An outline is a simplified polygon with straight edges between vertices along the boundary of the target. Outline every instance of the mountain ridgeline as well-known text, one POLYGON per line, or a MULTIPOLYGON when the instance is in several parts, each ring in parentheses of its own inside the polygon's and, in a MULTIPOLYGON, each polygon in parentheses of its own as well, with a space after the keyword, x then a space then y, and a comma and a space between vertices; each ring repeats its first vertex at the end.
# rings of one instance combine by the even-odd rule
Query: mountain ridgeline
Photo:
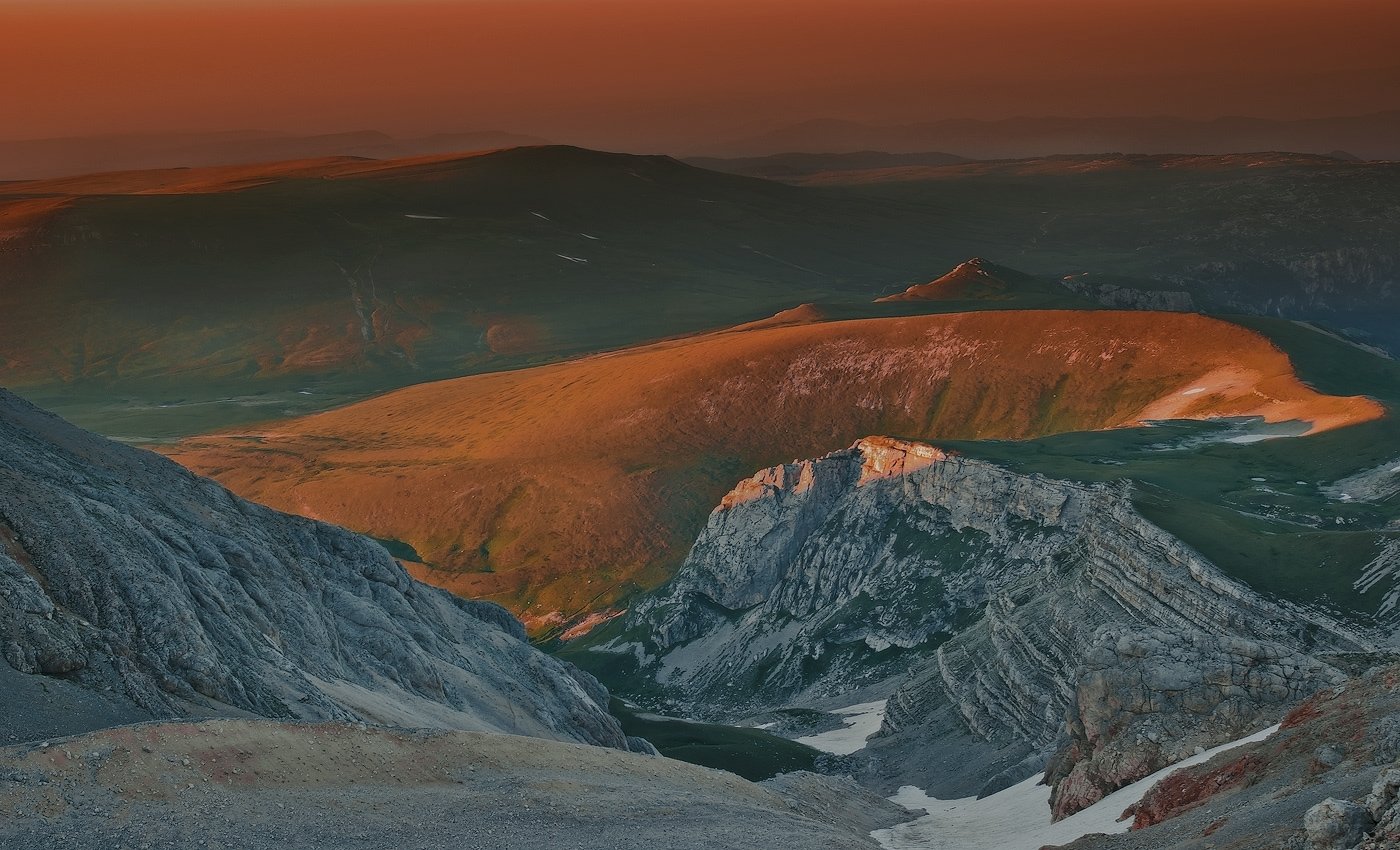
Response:
POLYGON ((5 185, 0 191, 0 369, 8 386, 106 433, 143 437, 185 433, 330 405, 425 380, 491 371, 728 325, 822 295, 860 295, 918 272, 932 253, 950 264, 959 254, 937 236, 939 215, 699 169, 666 157, 627 156, 563 147, 537 147, 386 161, 344 157, 251 166, 118 173, 5 185))
MULTIPOLYGON (((949 162, 944 158, 841 157, 835 170, 792 177, 797 186, 703 169, 669 159, 546 146, 390 160, 343 156, 265 164, 113 173, 4 184, 0 193, 0 372, 6 385, 85 426, 128 439, 179 436, 326 408, 425 380, 510 368, 743 323, 804 303, 845 305, 846 315, 887 315, 869 301, 933 279, 972 254, 987 257, 1035 277, 1033 301, 983 298, 983 306, 1210 310, 1311 319, 1396 351, 1400 260, 1390 248, 1400 176, 1397 165, 1291 155, 1055 157, 1011 162, 949 162)), ((927 302, 901 309, 948 310, 952 305, 927 302)))
POLYGON ((913 784, 943 799, 990 792, 1046 769, 1056 816, 1068 815, 1179 759, 1258 729, 1316 690, 1345 681, 1336 658, 1374 650, 1382 635, 1307 607, 1267 598, 1232 578, 1135 510, 1127 483, 1087 485, 1023 474, 921 443, 869 437, 838 453, 768 469, 741 483, 721 501, 674 579, 570 654, 698 713, 740 718, 794 705, 827 704, 844 694, 886 695, 889 699, 882 730, 857 757, 856 770, 879 788, 913 784))
POLYGON ((713 506, 742 474, 791 458, 823 454, 873 432, 943 439, 1024 439, 1065 432, 1132 427, 1149 420, 1254 416, 1319 432, 1377 419, 1383 408, 1367 398, 1322 395, 1298 380, 1287 357, 1260 335, 1218 320, 1176 313, 1005 310, 762 327, 703 335, 549 366, 419 385, 319 415, 185 440, 163 450, 195 471, 215 477, 242 496, 410 545, 421 557, 416 576, 463 595, 498 600, 520 616, 536 635, 562 631, 673 575, 713 506))

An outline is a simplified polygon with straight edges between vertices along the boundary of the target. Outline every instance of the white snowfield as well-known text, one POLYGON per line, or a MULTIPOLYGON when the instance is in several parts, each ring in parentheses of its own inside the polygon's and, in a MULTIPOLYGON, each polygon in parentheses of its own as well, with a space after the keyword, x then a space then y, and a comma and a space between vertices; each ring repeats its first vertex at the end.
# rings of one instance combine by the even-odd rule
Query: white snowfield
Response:
POLYGON ((1141 800, 1154 785, 1178 769, 1202 763, 1217 754, 1245 744, 1265 740, 1280 728, 1276 725, 1249 736, 1211 749, 1168 767, 1119 790, 1090 807, 1056 823, 1051 823, 1050 787, 1040 784, 1041 776, 1035 775, 1016 785, 982 799, 937 800, 912 786, 905 786, 889 799, 908 808, 927 810, 928 814, 915 820, 870 833, 886 850, 1036 850, 1045 845, 1064 845, 1088 834, 1127 832, 1132 818, 1118 820, 1125 809, 1141 800))
POLYGON ((835 714, 841 715, 846 725, 842 728, 796 739, 800 743, 805 744, 819 750, 839 755, 849 755, 864 748, 869 737, 879 731, 884 719, 887 699, 834 710, 835 714))

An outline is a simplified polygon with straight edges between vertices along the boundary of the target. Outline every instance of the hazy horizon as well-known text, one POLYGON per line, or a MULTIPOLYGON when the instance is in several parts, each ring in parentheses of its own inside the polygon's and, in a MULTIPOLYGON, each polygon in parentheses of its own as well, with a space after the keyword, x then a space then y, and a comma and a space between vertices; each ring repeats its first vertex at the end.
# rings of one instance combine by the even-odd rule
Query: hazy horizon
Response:
POLYGON ((1125 6, 1100 0, 1048 4, 1032 0, 942 0, 938 2, 822 0, 797 7, 786 0, 666 0, 401 0, 170 3, 145 0, 87 0, 59 5, 0 0, 0 29, 10 36, 0 69, 19 84, 0 92, 8 140, 34 140, 88 136, 246 131, 315 134, 376 130, 398 137, 496 130, 598 148, 683 151, 804 121, 834 119, 889 125, 953 119, 995 120, 1023 116, 1088 117, 1168 116, 1194 120, 1239 116, 1285 120, 1360 115, 1396 109, 1400 78, 1390 35, 1400 29, 1400 6, 1378 0, 1354 0, 1342 10, 1312 2, 1156 0, 1125 6))

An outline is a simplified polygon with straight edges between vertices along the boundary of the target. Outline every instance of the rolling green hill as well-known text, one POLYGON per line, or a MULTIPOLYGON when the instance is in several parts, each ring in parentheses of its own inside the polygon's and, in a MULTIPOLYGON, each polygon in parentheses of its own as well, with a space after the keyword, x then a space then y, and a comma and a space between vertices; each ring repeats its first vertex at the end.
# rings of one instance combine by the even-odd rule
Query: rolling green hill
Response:
POLYGON ((694 168, 672 160, 551 147, 508 150, 484 155, 399 161, 332 160, 277 167, 108 176, 0 187, 0 280, 0 380, 85 425, 124 436, 162 436, 314 409, 414 382, 515 366, 758 318, 800 300, 840 293, 878 294, 892 281, 911 280, 961 259, 937 210, 858 200, 694 168))
POLYGON ((1400 162, 1348 162, 1323 156, 1266 153, 1219 156, 1065 156, 1040 159, 834 171, 802 179, 803 186, 844 190, 854 199, 937 206, 957 211, 957 228, 965 254, 984 256, 1031 274, 1068 277, 1075 290, 1113 307, 1187 309, 1319 320, 1397 353, 1400 343, 1400 162))
POLYGON ((1289 155, 1198 157, 1077 157, 819 172, 791 185, 695 168, 672 159, 542 147, 391 161, 339 158, 257 166, 108 174, 0 186, 0 381, 85 426, 128 439, 162 439, 321 410, 422 381, 513 368, 751 321, 812 301, 830 319, 977 309, 1084 307, 1215 311, 1311 319, 1386 348, 1400 350, 1400 165, 1289 155), (975 254, 1029 273, 1007 291, 872 305, 871 300, 928 283, 975 254))

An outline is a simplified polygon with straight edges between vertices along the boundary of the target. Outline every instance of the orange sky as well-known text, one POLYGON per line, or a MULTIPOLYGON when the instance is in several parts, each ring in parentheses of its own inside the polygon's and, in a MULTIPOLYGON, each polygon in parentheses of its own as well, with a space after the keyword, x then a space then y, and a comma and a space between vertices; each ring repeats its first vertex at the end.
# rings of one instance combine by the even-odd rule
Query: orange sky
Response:
POLYGON ((94 133, 257 128, 303 132, 374 129, 400 134, 489 129, 538 134, 559 141, 629 148, 672 145, 688 138, 721 138, 817 116, 892 121, 1023 115, 1164 114, 1203 117, 1225 114, 1295 117, 1359 113, 1400 107, 1400 59, 1394 55, 1400 12, 1397 0, 573 0, 169 0, 0 0, 0 139, 94 133))

